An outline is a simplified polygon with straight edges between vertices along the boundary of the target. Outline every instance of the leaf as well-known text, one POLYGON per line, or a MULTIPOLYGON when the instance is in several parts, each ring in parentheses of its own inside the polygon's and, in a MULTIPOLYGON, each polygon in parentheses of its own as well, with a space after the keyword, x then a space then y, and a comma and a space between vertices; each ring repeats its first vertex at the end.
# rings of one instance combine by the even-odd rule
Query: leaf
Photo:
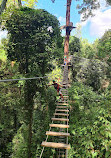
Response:
POLYGON ((105 158, 109 158, 109 156, 111 156, 110 153, 111 155, 111 152, 107 151, 106 150, 105 157, 105 158))

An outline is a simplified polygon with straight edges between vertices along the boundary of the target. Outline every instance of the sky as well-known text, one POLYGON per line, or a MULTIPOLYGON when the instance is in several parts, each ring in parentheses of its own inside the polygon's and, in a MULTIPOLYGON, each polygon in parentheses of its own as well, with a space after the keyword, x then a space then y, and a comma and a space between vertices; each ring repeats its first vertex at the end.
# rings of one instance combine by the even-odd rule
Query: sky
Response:
MULTIPOLYGON (((98 10, 94 11, 95 16, 91 18, 91 17, 86 20, 85 22, 81 22, 82 16, 83 15, 78 14, 78 10, 76 8, 77 4, 82 2, 82 0, 78 1, 74 0, 72 0, 71 9, 71 20, 69 21, 73 22, 73 25, 76 26, 80 25, 81 27, 81 36, 82 38, 86 38, 90 43, 93 43, 97 38, 101 38, 105 32, 106 30, 111 29, 111 6, 106 6, 105 0, 99 0, 101 5, 101 6, 98 10)), ((44 9, 48 11, 50 13, 54 15, 58 18, 59 21, 61 26, 65 25, 66 21, 65 19, 66 13, 66 0, 55 0, 55 4, 54 2, 53 4, 51 0, 38 0, 37 7, 39 9, 44 9)), ((4 37, 6 37, 7 33, 6 31, 0 31, 0 39, 4 37)), ((73 36, 76 34, 77 34, 75 29, 71 33, 72 37, 73 36)), ((62 31, 62 35, 65 35, 65 31, 62 31)))
MULTIPOLYGON (((81 22, 82 16, 83 15, 78 14, 78 10, 76 8, 77 4, 81 4, 82 0, 79 1, 79 2, 75 0, 72 0, 71 9, 71 20, 69 21, 73 22, 73 25, 76 26, 81 25, 81 37, 84 38, 88 39, 89 42, 92 43, 98 38, 101 38, 105 32, 106 30, 111 29, 111 6, 106 6, 106 4, 105 0, 99 0, 101 6, 98 10, 94 11, 95 16, 91 18, 91 17, 86 20, 85 22, 81 22)), ((55 3, 52 3, 51 0, 38 0, 37 8, 45 9, 46 10, 57 17, 59 21, 61 26, 64 25, 65 25, 66 7, 66 0, 55 0, 55 3)), ((71 34, 72 36, 76 34, 76 30, 73 30, 71 34)), ((62 34, 65 35, 65 31, 63 31, 62 34)))

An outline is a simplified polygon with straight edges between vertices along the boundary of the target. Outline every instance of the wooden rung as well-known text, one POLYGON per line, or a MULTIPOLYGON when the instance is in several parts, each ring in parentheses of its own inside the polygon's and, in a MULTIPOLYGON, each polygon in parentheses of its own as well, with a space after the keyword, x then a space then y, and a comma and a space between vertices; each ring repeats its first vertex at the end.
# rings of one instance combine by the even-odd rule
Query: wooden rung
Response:
POLYGON ((70 104, 64 103, 58 103, 55 105, 68 105, 70 104))
POLYGON ((69 133, 57 132, 50 131, 46 131, 46 135, 55 136, 66 136, 66 137, 71 135, 69 133))
POLYGON ((70 100, 64 98, 65 100, 60 101, 62 100, 60 100, 56 103, 66 103, 70 100))
POLYGON ((69 121, 69 119, 63 118, 51 118, 52 121, 69 121))
POLYGON ((62 106, 66 105, 66 106, 70 105, 68 103, 68 101, 63 102, 65 101, 60 101, 55 105, 64 105, 62 106), (66 104, 64 104, 64 103, 65 103, 66 104))
POLYGON ((41 145, 45 147, 59 148, 62 149, 70 149, 70 145, 68 144, 61 143, 47 142, 44 141, 44 143, 43 141, 41 145))
POLYGON ((65 112, 69 112, 69 110, 60 109, 56 109, 56 111, 65 112))
POLYGON ((61 113, 54 113, 54 115, 63 116, 69 116, 69 114, 61 113))
POLYGON ((63 104, 63 103, 68 104, 68 101, 58 101, 57 105, 60 104, 60 105, 63 104))
POLYGON ((51 124, 48 126, 52 127, 65 128, 69 128, 69 125, 61 124, 51 124))
POLYGON ((67 106, 56 106, 56 108, 65 108, 65 109, 69 107, 67 106))

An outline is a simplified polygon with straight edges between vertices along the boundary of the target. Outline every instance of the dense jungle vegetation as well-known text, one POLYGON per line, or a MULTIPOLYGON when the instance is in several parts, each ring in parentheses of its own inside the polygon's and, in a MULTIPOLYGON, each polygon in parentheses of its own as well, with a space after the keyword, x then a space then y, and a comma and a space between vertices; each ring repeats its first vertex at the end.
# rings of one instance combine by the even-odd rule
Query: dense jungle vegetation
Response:
MULTIPOLYGON (((56 101, 58 97, 54 88, 52 87, 47 87, 47 84, 54 79, 61 83, 62 77, 62 69, 60 66, 63 62, 63 46, 64 39, 61 35, 59 22, 56 17, 44 10, 38 8, 37 10, 26 7, 17 8, 13 6, 13 7, 3 13, 2 17, 3 21, 2 29, 8 31, 8 35, 6 39, 2 39, 0 46, 0 80, 9 79, 35 77, 41 77, 46 75, 49 77, 35 80, 29 80, 9 82, 0 82, 1 95, 0 96, 0 158, 34 158, 39 157, 42 149, 41 143, 46 137, 45 132, 49 129, 49 125, 56 106, 56 101)), ((69 143, 72 145, 67 158, 111 158, 111 85, 110 81, 111 77, 111 30, 107 30, 101 39, 97 39, 92 45, 86 39, 78 38, 75 36, 70 36, 70 45, 69 53, 72 66, 70 70, 70 83, 69 94, 70 102, 69 100, 70 108, 70 134, 69 143)), ((43 157, 46 158, 53 157, 54 149, 45 149, 43 157)))

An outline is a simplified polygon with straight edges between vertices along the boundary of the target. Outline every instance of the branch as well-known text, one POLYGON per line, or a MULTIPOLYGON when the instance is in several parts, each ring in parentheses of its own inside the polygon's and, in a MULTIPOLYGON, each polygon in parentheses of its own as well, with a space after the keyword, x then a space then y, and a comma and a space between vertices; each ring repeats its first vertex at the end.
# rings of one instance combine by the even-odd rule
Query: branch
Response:
POLYGON ((56 1, 54 0, 50 0, 54 3, 56 1))

